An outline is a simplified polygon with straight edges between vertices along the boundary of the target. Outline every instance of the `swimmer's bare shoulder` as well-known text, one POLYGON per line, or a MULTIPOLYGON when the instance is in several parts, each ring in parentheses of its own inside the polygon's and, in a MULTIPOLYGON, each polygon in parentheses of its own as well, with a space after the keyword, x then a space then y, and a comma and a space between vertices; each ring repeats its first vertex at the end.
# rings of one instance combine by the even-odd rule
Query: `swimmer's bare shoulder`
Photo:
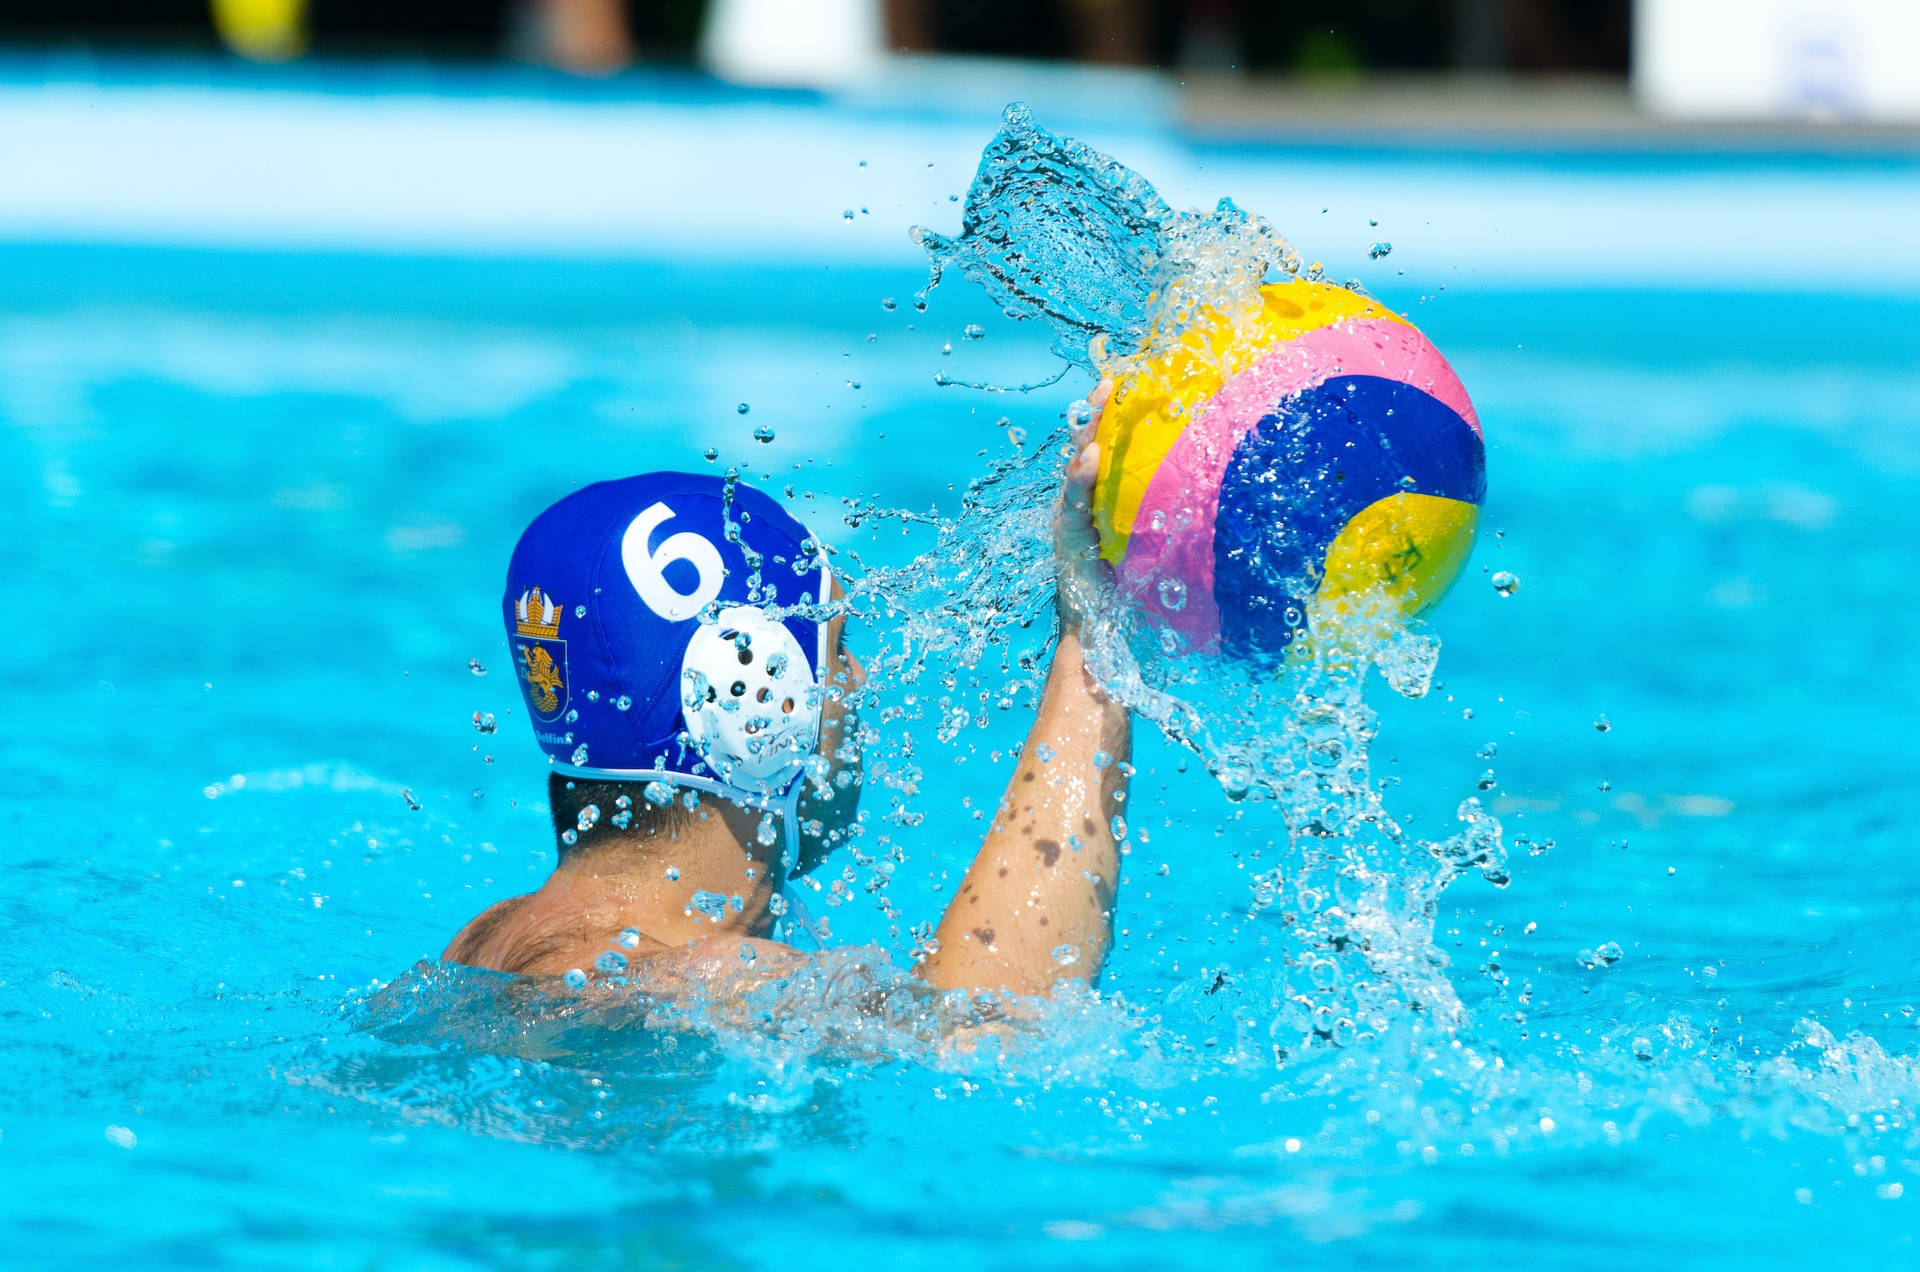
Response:
POLYGON ((623 928, 618 909, 581 908, 573 898, 557 901, 539 891, 499 901, 471 921, 448 945, 441 960, 515 975, 560 976, 575 968, 591 973, 602 953, 612 948, 627 955, 627 983, 648 992, 676 996, 697 986, 707 993, 736 991, 788 974, 806 961, 807 956, 780 941, 736 935, 708 938, 674 946, 640 935, 637 945, 625 949, 616 942, 623 928))

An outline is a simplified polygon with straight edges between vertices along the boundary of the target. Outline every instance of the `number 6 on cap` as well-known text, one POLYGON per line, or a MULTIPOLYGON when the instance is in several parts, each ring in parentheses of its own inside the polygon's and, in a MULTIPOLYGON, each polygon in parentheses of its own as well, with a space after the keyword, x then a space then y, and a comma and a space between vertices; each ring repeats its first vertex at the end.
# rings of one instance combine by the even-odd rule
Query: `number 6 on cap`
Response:
POLYGON ((629 524, 621 540, 621 558, 626 573, 639 598, 659 616, 672 622, 693 618, 722 590, 725 568, 719 551, 708 539, 688 530, 668 536, 651 554, 646 547, 653 531, 676 514, 663 502, 655 502, 629 524), (698 578, 692 592, 680 593, 665 577, 666 566, 682 561, 692 565, 698 578))

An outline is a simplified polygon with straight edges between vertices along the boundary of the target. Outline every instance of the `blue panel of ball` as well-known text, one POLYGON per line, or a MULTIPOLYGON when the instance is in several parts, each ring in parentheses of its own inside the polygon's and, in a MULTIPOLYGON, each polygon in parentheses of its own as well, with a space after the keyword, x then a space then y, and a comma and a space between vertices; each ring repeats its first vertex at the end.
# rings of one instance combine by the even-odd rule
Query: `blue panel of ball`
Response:
POLYGON ((1408 491, 1478 504, 1485 498, 1485 449, 1479 434, 1452 409, 1416 387, 1381 377, 1342 375, 1288 397, 1241 439, 1223 475, 1215 527, 1215 595, 1224 647, 1244 653, 1278 653, 1306 622, 1304 600, 1312 595, 1324 573, 1327 548, 1356 514, 1386 496, 1408 491))

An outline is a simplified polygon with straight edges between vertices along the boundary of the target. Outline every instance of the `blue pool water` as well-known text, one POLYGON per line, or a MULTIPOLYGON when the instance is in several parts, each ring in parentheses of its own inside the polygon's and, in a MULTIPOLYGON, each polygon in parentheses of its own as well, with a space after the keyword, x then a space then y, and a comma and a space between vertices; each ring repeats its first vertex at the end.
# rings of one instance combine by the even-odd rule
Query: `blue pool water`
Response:
MULTIPOLYGON (((0 503, 11 673, 0 679, 0 931, 0 1222, 21 1265, 680 1268, 784 1266, 1200 1267, 1261 1258, 1299 1265, 1788 1266, 1839 1253, 1870 1266, 1911 1262, 1920 1194, 1920 975, 1912 723, 1920 717, 1920 638, 1909 561, 1920 465, 1920 299, 1783 284, 1738 292, 1640 284, 1376 289, 1415 315, 1460 371, 1487 425, 1491 497, 1470 574, 1430 623, 1443 642, 1436 689, 1417 701, 1375 690, 1387 807, 1421 839, 1451 834, 1458 803, 1479 796, 1505 825, 1511 884, 1464 876, 1442 895, 1434 931, 1468 1020, 1272 1063, 1262 920, 1247 920, 1251 877, 1286 854, 1284 828, 1145 737, 1132 805, 1138 830, 1105 1002, 1069 1001, 1006 1051, 958 1058, 882 1030, 851 1040, 722 1028, 667 1041, 606 1013, 575 1019, 474 976, 414 967, 484 904, 535 885, 551 865, 539 753, 521 731, 495 614, 505 554, 530 515, 577 482, 656 466, 703 467, 710 444, 874 566, 907 562, 930 536, 888 520, 840 523, 843 496, 955 515, 965 482, 1008 451, 1003 417, 1041 437, 1083 381, 1021 399, 935 386, 939 370, 1013 382, 1049 371, 1044 340, 947 287, 925 315, 879 303, 919 285, 914 268, 22 245, 0 247, 0 503), (1521 581, 1505 600, 1486 581, 1499 568, 1521 581)), ((1006 772, 988 753, 1020 736, 1012 713, 945 746, 919 728, 921 780, 891 899, 910 921, 935 918, 1006 772)), ((863 898, 830 911, 844 940, 908 946, 863 898)), ((788 1005, 844 1020, 833 986, 811 985, 788 1005)))

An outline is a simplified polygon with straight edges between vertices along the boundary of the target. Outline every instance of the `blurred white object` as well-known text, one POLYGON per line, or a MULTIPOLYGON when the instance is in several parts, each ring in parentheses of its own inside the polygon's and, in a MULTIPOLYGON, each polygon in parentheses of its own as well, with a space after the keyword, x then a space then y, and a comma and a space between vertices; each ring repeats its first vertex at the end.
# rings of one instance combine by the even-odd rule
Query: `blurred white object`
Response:
POLYGON ((1679 119, 1739 121, 1842 121, 1884 123, 1920 123, 1920 0, 1635 0, 1632 79, 1635 96, 1651 113, 1679 119))
POLYGON ((799 87, 836 87, 866 78, 878 68, 884 48, 883 0, 712 0, 700 48, 702 61, 718 76, 738 83, 799 87))

